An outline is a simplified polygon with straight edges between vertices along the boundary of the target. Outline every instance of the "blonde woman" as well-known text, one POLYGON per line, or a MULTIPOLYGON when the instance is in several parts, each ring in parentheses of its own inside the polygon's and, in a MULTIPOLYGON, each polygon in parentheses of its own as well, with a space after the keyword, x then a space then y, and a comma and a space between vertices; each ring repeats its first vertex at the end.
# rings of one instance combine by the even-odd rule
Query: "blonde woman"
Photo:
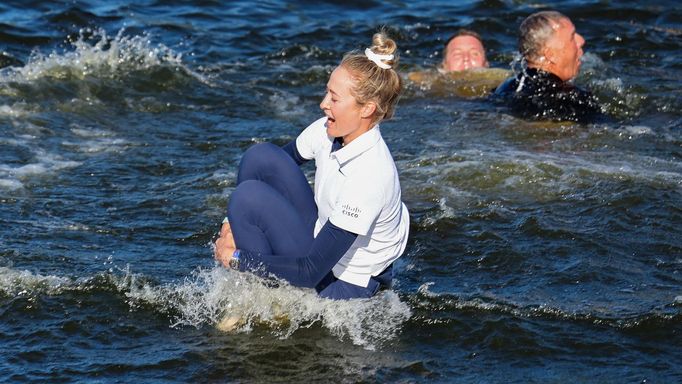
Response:
POLYGON ((364 51, 347 53, 332 73, 327 84, 326 94, 319 106, 325 115, 311 124, 295 140, 281 148, 268 143, 258 144, 246 151, 240 164, 237 187, 230 198, 228 206, 228 220, 222 225, 220 238, 216 242, 215 258, 225 266, 266 276, 272 274, 297 286, 313 288, 323 297, 334 299, 366 298, 375 295, 380 288, 391 284, 393 263, 403 252, 406 246, 409 228, 409 214, 401 199, 401 190, 396 167, 380 131, 379 122, 391 118, 403 86, 395 68, 398 61, 395 42, 381 32, 373 36, 372 46, 364 51), (314 159, 316 167, 314 192, 310 187, 299 165, 314 159))

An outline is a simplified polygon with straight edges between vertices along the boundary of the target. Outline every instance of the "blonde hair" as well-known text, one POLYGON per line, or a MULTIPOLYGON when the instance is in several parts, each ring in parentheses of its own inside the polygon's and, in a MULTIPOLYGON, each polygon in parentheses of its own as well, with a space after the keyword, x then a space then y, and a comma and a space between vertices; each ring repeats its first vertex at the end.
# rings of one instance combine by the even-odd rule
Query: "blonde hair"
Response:
POLYGON ((397 45, 383 30, 373 35, 372 45, 369 49, 376 54, 383 55, 393 55, 392 59, 381 61, 392 67, 388 69, 380 68, 376 63, 372 61, 362 52, 354 51, 347 53, 341 61, 340 66, 348 70, 354 81, 354 85, 351 89, 351 93, 359 105, 363 105, 373 101, 376 105, 376 110, 374 114, 373 123, 377 123, 383 120, 389 119, 393 116, 397 102, 402 91, 402 81, 395 69, 398 63, 397 45))
POLYGON ((519 47, 519 51, 525 60, 535 62, 539 60, 543 55, 542 51, 547 41, 555 32, 554 25, 562 19, 569 19, 558 11, 540 11, 529 16, 520 24, 519 47))

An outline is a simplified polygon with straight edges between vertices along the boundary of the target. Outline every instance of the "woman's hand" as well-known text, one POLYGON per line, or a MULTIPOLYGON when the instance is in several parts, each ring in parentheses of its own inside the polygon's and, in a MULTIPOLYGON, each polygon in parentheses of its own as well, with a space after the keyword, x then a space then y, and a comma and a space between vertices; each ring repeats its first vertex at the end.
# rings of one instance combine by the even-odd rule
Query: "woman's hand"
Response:
POLYGON ((221 227, 220 232, 220 237, 222 237, 226 235, 227 233, 231 233, 231 227, 229 222, 225 221, 224 221, 221 227))
POLYGON ((220 237, 216 240, 215 245, 215 249, 214 258, 226 267, 229 268, 229 264, 235 250, 236 246, 231 230, 229 223, 224 223, 221 228, 220 233, 220 237))

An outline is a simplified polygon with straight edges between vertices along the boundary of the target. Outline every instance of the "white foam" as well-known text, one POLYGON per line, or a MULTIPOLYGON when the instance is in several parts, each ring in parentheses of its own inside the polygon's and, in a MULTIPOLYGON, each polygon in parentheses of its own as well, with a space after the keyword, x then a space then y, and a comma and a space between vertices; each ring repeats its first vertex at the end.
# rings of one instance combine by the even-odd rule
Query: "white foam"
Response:
POLYGON ((57 294, 61 292, 64 287, 72 286, 72 280, 56 276, 35 274, 25 270, 18 270, 7 267, 0 267, 0 291, 7 295, 16 296, 31 294, 57 294))
POLYGON ((17 180, 9 179, 0 179, 0 188, 10 190, 18 190, 23 188, 24 187, 23 183, 17 180))
POLYGON ((39 163, 35 163, 33 164, 29 164, 15 168, 13 168, 10 172, 18 177, 23 177, 33 175, 38 175, 42 174, 47 173, 47 168, 45 164, 39 163))
POLYGON ((199 326, 205 324, 217 325, 224 316, 232 316, 242 319, 238 332, 250 332, 256 324, 266 324, 277 337, 287 338, 297 330, 319 324, 339 338, 348 338, 354 343, 371 350, 396 336, 401 326, 412 315, 409 307, 392 291, 383 292, 371 299, 360 300, 334 301, 320 298, 313 290, 297 288, 280 281, 275 288, 272 283, 248 273, 239 273, 218 267, 210 270, 198 270, 194 276, 177 285, 169 285, 155 289, 143 289, 134 294, 157 302, 161 297, 170 299, 169 304, 180 313, 175 320, 174 326, 199 326))
MULTIPOLYGON (((626 133, 630 135, 630 137, 635 136, 645 135, 649 135, 653 133, 652 129, 650 127, 646 126, 622 126, 622 129, 624 129, 626 133)), ((619 136, 623 136, 624 134, 623 132, 619 132, 619 136)))
POLYGON ((24 184, 24 179, 40 176, 54 174, 64 169, 73 168, 82 164, 76 161, 63 160, 58 156, 40 151, 37 151, 36 156, 40 161, 26 164, 19 166, 14 166, 7 164, 0 164, 0 187, 7 189, 15 190, 23 188, 24 184))
POLYGON ((18 103, 11 106, 7 105, 0 105, 0 117, 6 117, 15 118, 24 117, 29 114, 25 108, 25 104, 21 103, 18 103))
POLYGON ((102 29, 81 29, 78 39, 69 43, 74 47, 72 51, 59 53, 55 51, 48 54, 44 54, 38 51, 33 51, 26 65, 22 67, 8 67, 0 70, 0 82, 31 82, 45 77, 58 78, 96 76, 111 77, 122 73, 164 65, 172 65, 183 69, 188 74, 205 83, 204 77, 186 68, 182 63, 182 54, 176 52, 162 44, 153 45, 150 37, 146 34, 134 36, 124 36, 125 29, 119 30, 115 37, 111 37, 102 29))
POLYGON ((87 138, 94 138, 109 137, 116 136, 114 132, 106 130, 94 128, 88 128, 72 127, 70 131, 79 136, 87 138))
POLYGON ((235 181, 237 178, 237 173, 233 166, 229 168, 216 170, 213 174, 208 177, 207 181, 211 183, 219 186, 226 187, 234 186, 235 181))
POLYGON ((80 162, 72 161, 65 161, 57 159, 50 155, 45 155, 45 158, 41 162, 28 164, 17 167, 13 167, 5 165, 0 165, 0 174, 5 173, 20 178, 24 178, 30 176, 49 174, 54 173, 59 170, 76 167, 80 165, 80 162))
POLYGON ((281 116, 288 117, 302 116, 307 113, 306 107, 306 103, 302 103, 299 97, 291 93, 283 91, 275 91, 277 92, 269 97, 269 101, 276 113, 281 116))
POLYGON ((86 140, 76 142, 72 141, 65 141, 61 143, 65 146, 71 148, 78 152, 87 153, 114 152, 119 151, 121 148, 130 143, 128 141, 116 138, 100 138, 102 139, 86 140))
POLYGON ((609 90, 614 91, 620 94, 625 93, 625 89, 623 83, 623 81, 619 78, 610 78, 608 79, 599 80, 595 80, 591 83, 596 87, 609 90))
MULTIPOLYGON (((162 312, 175 314, 172 327, 190 326, 197 327, 207 325, 216 327, 225 316, 238 318, 240 322, 235 332, 249 333, 256 325, 265 326, 275 337, 288 338, 300 329, 310 327, 316 324, 325 328, 333 335, 341 339, 349 339, 355 344, 372 351, 396 337, 403 323, 411 317, 411 310, 407 304, 403 303, 395 292, 389 291, 382 292, 373 298, 341 301, 322 299, 313 290, 293 287, 285 283, 266 280, 249 273, 240 273, 220 267, 209 269, 199 269, 181 282, 156 285, 139 275, 132 273, 128 267, 112 279, 118 290, 128 298, 128 305, 134 308, 144 305, 152 305, 162 312)), ((89 286, 88 280, 83 281, 76 288, 89 286)), ((65 281, 57 278, 57 282, 65 281)))
MULTIPOLYGON (((416 158, 399 161, 404 194, 424 196, 424 208, 437 208, 427 212, 422 221, 427 226, 446 218, 456 217, 460 212, 482 204, 494 210, 492 198, 500 199, 500 192, 507 199, 531 199, 538 202, 565 198, 584 190, 584 182, 593 183, 595 178, 610 181, 631 180, 635 182, 675 189, 682 188, 682 165, 670 159, 629 152, 557 152, 514 149, 510 146, 502 148, 488 147, 485 152, 474 148, 447 154, 439 145, 432 144, 433 151, 416 158)), ((632 126, 625 129, 606 133, 614 136, 623 135, 623 140, 652 134, 648 126, 632 126)), ((596 134, 587 131, 585 135, 596 134)))
POLYGON ((581 59, 582 64, 581 67, 581 71, 586 72, 590 72, 601 69, 605 68, 606 66, 603 60, 597 55, 591 52, 586 52, 581 59))
MULTIPOLYGON (((435 225, 439 220, 443 219, 456 217, 456 211, 451 207, 447 204, 448 199, 445 197, 439 197, 438 200, 438 206, 439 210, 436 213, 429 215, 424 219, 423 224, 427 226, 435 225)), ((453 194, 449 194, 449 196, 458 196, 453 194)))
POLYGON ((49 232, 57 230, 64 231, 74 231, 85 232, 94 230, 93 228, 87 225, 80 223, 51 216, 40 220, 26 220, 18 219, 14 220, 15 223, 41 230, 49 232))

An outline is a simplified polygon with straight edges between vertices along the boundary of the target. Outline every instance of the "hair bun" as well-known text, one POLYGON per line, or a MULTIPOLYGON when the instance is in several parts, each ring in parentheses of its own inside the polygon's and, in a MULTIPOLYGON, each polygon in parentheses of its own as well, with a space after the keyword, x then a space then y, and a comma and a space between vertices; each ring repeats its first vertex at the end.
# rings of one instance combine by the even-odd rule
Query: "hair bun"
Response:
POLYGON ((382 55, 393 55, 393 59, 389 60, 385 60, 384 62, 394 68, 395 68, 398 62, 397 45, 394 40, 388 37, 384 30, 374 34, 372 40, 372 46, 370 47, 371 51, 377 54, 382 55))

